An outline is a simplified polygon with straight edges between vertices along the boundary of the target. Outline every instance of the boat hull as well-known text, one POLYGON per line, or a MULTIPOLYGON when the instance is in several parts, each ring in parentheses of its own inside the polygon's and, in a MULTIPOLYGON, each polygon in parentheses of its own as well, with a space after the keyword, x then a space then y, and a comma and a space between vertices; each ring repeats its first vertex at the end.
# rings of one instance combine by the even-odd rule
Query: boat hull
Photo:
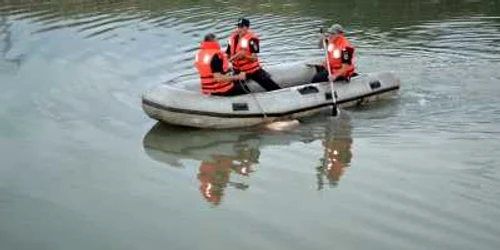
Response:
MULTIPOLYGON (((185 87, 172 86, 163 84, 152 89, 144 94, 142 100, 142 107, 146 114, 152 118, 165 123, 184 126, 215 129, 245 127, 281 120, 294 119, 313 115, 327 109, 331 109, 332 105, 330 82, 316 83, 303 83, 304 79, 308 79, 315 73, 315 69, 304 64, 300 65, 296 64, 290 66, 290 70, 298 69, 292 72, 300 73, 297 77, 302 81, 291 82, 277 81, 284 89, 268 92, 260 92, 255 83, 250 83, 253 93, 244 95, 231 97, 208 96, 200 93, 199 89, 195 90, 192 86, 199 85, 196 81, 185 83, 185 87)), ((387 72, 378 73, 362 74, 352 78, 350 82, 335 82, 334 87, 337 97, 337 105, 342 108, 369 104, 375 101, 393 96, 399 91, 400 81, 393 73, 387 72)), ((282 65, 279 70, 284 70, 282 65)))

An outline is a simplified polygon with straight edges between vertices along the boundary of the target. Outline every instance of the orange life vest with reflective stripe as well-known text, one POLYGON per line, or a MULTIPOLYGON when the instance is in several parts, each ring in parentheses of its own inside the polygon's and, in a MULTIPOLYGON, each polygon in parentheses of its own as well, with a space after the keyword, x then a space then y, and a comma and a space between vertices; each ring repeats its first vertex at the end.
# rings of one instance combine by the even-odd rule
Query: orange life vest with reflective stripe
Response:
MULTIPOLYGON (((243 50, 247 56, 251 56, 252 53, 250 49, 249 43, 251 39, 259 40, 258 38, 252 31, 248 30, 244 36, 239 38, 238 43, 234 44, 238 35, 235 31, 229 38, 230 53, 230 57, 231 57, 241 50, 243 50)), ((260 64, 257 55, 255 55, 256 57, 255 61, 243 58, 244 59, 238 59, 233 61, 233 69, 250 74, 260 69, 260 64)))
POLYGON ((229 70, 229 62, 226 55, 221 52, 219 42, 209 41, 211 42, 202 42, 200 47, 200 51, 196 54, 195 61, 195 65, 199 73, 201 81, 202 92, 203 94, 220 93, 224 93, 233 88, 234 84, 232 81, 219 82, 215 81, 211 67, 211 62, 214 55, 218 55, 222 59, 223 63, 223 74, 229 70))
POLYGON ((349 47, 353 49, 351 65, 349 65, 347 70, 344 76, 348 78, 355 72, 355 64, 356 60, 354 51, 354 47, 350 44, 344 36, 340 36, 336 41, 330 39, 328 42, 328 48, 327 46, 328 53, 328 57, 332 74, 333 74, 342 67, 342 51, 349 47))

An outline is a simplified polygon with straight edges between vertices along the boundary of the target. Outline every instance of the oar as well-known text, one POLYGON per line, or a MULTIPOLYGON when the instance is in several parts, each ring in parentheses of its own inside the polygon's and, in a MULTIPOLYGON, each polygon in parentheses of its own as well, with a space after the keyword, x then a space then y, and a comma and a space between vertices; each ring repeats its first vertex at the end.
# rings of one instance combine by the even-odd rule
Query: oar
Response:
POLYGON ((238 81, 237 84, 240 84, 243 89, 247 92, 247 94, 251 96, 254 100, 261 113, 263 116, 264 123, 268 122, 268 120, 269 120, 266 112, 258 99, 247 84, 243 83, 244 80, 240 80, 242 81, 238 81))
MULTIPOLYGON (((332 74, 331 72, 329 60, 328 51, 326 40, 323 40, 322 42, 327 64, 326 67, 328 71, 328 77, 330 85, 332 98, 332 116, 337 116, 339 112, 338 107, 337 109, 336 91, 334 90, 334 86, 333 81, 331 78, 332 74)), ((323 28, 320 28, 320 33, 323 34, 323 28)))
POLYGON ((267 114, 263 108, 260 102, 254 94, 248 85, 242 84, 244 83, 240 81, 239 84, 241 84, 241 85, 254 100, 263 115, 265 121, 266 120, 268 119, 267 114))

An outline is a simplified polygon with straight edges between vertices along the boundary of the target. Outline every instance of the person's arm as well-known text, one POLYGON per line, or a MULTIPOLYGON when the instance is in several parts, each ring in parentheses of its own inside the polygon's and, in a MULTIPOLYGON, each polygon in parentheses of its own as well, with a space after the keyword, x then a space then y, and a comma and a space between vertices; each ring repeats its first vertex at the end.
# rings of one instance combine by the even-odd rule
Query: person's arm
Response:
POLYGON ((257 60, 257 56, 256 54, 260 52, 260 50, 259 41, 256 39, 254 38, 250 40, 249 43, 251 55, 250 56, 246 56, 247 59, 252 61, 256 61, 257 60))
POLYGON ((242 72, 237 75, 232 75, 217 73, 213 73, 214 79, 215 81, 220 82, 225 82, 241 80, 245 80, 246 78, 246 74, 243 72, 242 72))
POLYGON ((211 62, 211 67, 213 75, 215 81, 220 82, 225 82, 239 80, 244 80, 246 77, 245 73, 243 72, 237 75, 234 75, 224 74, 223 69, 223 62, 221 58, 217 55, 214 55, 211 62))
POLYGON ((231 61, 235 60, 236 59, 246 59, 252 61, 256 61, 257 59, 257 55, 255 54, 259 53, 260 50, 259 43, 258 39, 253 38, 252 40, 251 38, 248 44, 251 53, 249 57, 243 49, 237 52, 230 60, 231 61))

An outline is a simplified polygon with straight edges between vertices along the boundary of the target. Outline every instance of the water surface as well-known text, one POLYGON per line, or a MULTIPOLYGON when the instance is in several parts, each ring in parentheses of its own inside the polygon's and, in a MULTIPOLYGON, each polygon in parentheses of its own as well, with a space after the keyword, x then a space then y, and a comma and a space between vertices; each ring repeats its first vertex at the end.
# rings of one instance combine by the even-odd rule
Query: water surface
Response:
POLYGON ((329 248, 360 249, 497 249, 500 245, 500 174, 498 153, 500 149, 500 3, 494 0, 474 1, 317 1, 293 0, 265 1, 82 1, 2 1, 0 5, 0 82, 4 88, 0 95, 0 249, 322 249, 329 248), (275 132, 254 128, 224 131, 187 130, 157 124, 142 112, 139 100, 143 91, 159 83, 172 84, 181 79, 194 78, 193 56, 204 33, 215 32, 224 42, 240 16, 248 17, 261 40, 263 65, 302 60, 323 55, 316 45, 318 27, 340 22, 348 31, 348 37, 357 48, 360 72, 393 71, 403 80, 400 94, 390 101, 342 112, 341 118, 333 119, 326 113, 305 120, 300 126, 289 131, 275 132))

